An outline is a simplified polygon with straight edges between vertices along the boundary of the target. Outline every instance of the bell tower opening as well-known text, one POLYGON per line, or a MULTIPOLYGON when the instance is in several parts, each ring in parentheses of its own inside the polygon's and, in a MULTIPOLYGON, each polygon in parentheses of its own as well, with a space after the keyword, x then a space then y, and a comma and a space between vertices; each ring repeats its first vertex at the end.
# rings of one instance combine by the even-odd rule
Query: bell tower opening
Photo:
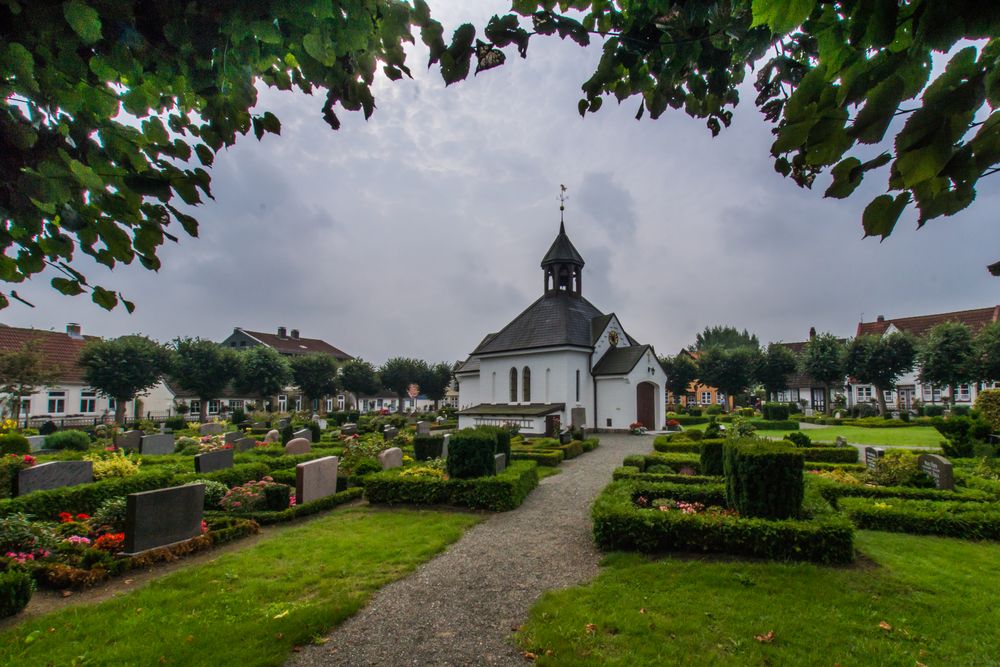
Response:
POLYGON ((562 186, 562 191, 560 195, 560 224, 559 233, 541 262, 541 267, 544 273, 544 293, 563 292, 579 296, 582 295, 582 270, 585 263, 582 257, 573 245, 566 234, 563 216, 565 197, 565 186, 562 186))

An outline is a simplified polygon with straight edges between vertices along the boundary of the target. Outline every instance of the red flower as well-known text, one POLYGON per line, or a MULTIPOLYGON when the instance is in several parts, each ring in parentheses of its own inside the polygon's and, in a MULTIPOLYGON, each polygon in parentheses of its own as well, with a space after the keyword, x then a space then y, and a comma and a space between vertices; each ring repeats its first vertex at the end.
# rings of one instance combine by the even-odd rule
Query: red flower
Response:
POLYGON ((201 533, 203 534, 207 532, 208 532, 208 526, 206 521, 202 519, 201 524, 201 533))
POLYGON ((68 512, 60 512, 58 516, 61 523, 66 523, 71 522, 75 519, 72 514, 68 512))
POLYGON ((79 521, 85 521, 91 519, 90 515, 84 513, 80 513, 76 515, 76 520, 79 521))
POLYGON ((37 461, 36 457, 29 455, 23 455, 22 461, 29 466, 35 465, 37 461))
POLYGON ((117 551, 122 547, 125 537, 124 533, 109 533, 99 537, 94 544, 95 548, 111 551, 117 551))

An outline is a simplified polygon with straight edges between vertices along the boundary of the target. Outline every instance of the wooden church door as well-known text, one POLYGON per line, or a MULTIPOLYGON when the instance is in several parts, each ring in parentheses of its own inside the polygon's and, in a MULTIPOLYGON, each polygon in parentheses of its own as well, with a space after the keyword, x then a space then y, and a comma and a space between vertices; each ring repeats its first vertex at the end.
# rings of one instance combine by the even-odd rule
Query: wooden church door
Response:
POLYGON ((636 390, 637 421, 641 423, 649 430, 655 430, 656 426, 655 421, 655 386, 647 382, 642 382, 637 385, 636 390))

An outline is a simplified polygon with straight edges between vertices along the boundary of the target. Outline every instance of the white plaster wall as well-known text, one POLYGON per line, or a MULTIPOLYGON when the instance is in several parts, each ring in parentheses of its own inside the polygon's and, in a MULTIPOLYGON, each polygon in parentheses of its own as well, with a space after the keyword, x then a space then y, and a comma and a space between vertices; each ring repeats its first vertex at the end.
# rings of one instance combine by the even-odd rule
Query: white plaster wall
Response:
POLYGON ((480 375, 470 373, 457 376, 459 387, 458 405, 459 409, 464 409, 478 404, 485 401, 480 400, 480 375))
POLYGON ((593 391, 590 373, 591 354, 587 351, 563 349, 485 357, 481 359, 480 382, 492 382, 492 374, 496 372, 496 392, 492 398, 482 393, 480 403, 509 403, 510 369, 514 366, 518 371, 517 404, 524 404, 522 387, 523 371, 525 365, 531 369, 531 403, 566 403, 566 410, 561 416, 562 423, 567 423, 571 407, 585 407, 588 422, 592 422, 593 406, 593 391), (575 380, 576 370, 580 370, 580 400, 576 401, 575 380), (548 392, 546 397, 546 374, 548 370, 548 392))

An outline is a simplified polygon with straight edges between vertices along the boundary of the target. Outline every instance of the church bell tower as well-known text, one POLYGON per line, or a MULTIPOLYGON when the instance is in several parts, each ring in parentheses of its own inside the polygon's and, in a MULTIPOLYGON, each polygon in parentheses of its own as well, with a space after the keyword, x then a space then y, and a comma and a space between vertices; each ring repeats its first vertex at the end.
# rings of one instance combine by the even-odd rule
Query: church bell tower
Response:
POLYGON ((544 273, 544 293, 564 292, 578 296, 582 295, 582 270, 585 262, 566 234, 563 216, 565 197, 565 186, 560 195, 560 228, 558 234, 541 262, 541 267, 544 273))

